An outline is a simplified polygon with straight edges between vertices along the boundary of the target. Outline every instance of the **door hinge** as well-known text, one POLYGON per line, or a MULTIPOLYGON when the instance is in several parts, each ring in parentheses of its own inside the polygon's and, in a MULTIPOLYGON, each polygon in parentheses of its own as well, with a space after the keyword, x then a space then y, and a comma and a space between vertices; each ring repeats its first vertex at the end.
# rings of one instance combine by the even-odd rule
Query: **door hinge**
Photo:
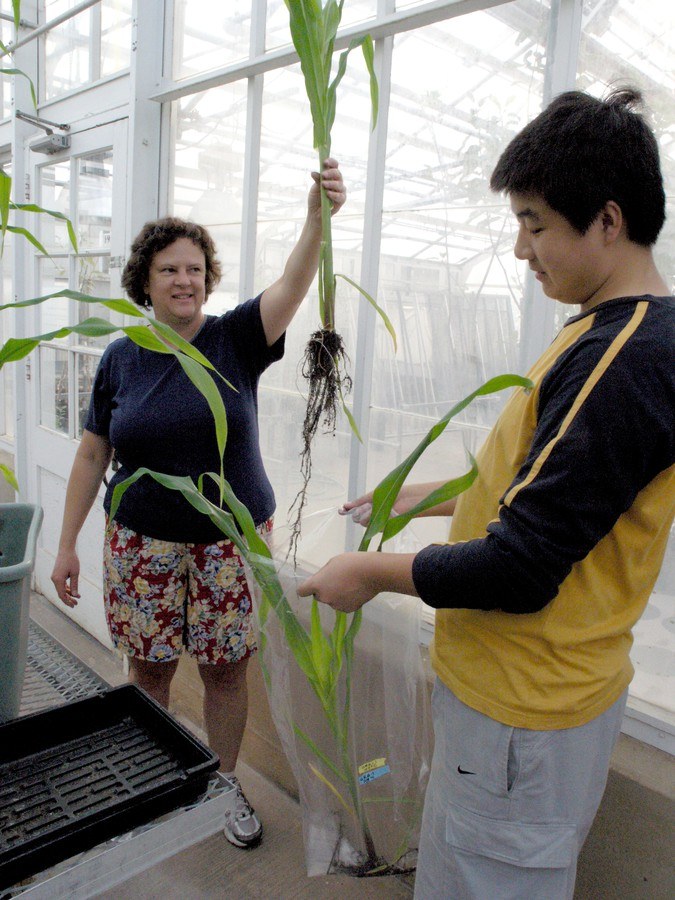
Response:
POLYGON ((25 202, 30 202, 31 198, 31 181, 29 173, 25 173, 24 178, 24 198, 25 202))
POLYGON ((31 365, 30 360, 26 360, 25 363, 25 377, 26 381, 30 381, 31 379, 31 365))

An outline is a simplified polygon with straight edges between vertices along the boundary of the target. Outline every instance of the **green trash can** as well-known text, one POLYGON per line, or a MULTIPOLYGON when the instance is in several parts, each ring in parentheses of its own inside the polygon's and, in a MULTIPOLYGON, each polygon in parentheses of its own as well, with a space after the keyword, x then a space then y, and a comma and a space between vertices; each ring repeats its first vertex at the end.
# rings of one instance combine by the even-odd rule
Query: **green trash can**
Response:
POLYGON ((28 637, 29 615, 30 581, 34 566, 37 540, 43 517, 41 506, 25 503, 0 503, 0 723, 16 717, 19 712, 26 660, 28 637))

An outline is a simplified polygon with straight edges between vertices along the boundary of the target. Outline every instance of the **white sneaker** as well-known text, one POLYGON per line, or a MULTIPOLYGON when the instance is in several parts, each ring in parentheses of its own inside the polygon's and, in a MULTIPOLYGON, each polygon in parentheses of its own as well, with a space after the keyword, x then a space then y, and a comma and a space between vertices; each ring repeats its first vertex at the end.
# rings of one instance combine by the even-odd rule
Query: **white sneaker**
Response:
POLYGON ((235 786, 237 792, 234 810, 228 810, 225 814, 225 820, 224 835, 229 842, 238 848, 252 848, 258 845, 262 838, 263 828, 253 809, 247 800, 244 794, 238 779, 234 776, 229 776, 228 780, 235 786))

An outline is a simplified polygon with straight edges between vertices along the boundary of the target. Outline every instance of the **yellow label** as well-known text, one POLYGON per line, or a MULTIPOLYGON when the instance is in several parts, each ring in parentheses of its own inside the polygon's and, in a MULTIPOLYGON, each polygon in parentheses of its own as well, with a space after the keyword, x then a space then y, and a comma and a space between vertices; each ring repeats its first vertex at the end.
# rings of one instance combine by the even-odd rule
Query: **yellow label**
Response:
POLYGON ((358 771, 359 775, 361 775, 378 768, 383 767, 386 763, 386 758, 379 758, 363 764, 358 767, 358 771))

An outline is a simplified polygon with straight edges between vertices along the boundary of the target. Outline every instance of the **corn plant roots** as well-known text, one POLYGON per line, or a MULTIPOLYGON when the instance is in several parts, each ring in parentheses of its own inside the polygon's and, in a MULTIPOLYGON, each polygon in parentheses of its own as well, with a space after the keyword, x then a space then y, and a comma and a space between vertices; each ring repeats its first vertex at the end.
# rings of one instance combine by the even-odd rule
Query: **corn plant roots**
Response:
POLYGON ((291 506, 290 513, 293 517, 289 553, 295 561, 301 530, 302 513, 306 504, 308 486, 312 470, 312 445, 317 433, 322 425, 325 432, 334 434, 338 411, 345 395, 351 391, 352 381, 347 371, 348 359, 343 340, 339 333, 331 329, 321 328, 312 334, 306 346, 301 369, 302 375, 308 385, 308 395, 302 431, 301 471, 302 485, 291 506))

